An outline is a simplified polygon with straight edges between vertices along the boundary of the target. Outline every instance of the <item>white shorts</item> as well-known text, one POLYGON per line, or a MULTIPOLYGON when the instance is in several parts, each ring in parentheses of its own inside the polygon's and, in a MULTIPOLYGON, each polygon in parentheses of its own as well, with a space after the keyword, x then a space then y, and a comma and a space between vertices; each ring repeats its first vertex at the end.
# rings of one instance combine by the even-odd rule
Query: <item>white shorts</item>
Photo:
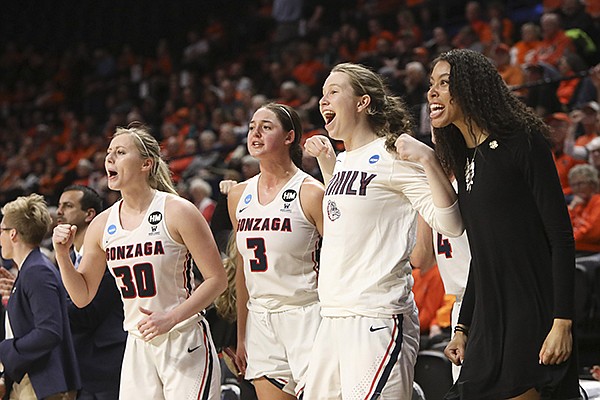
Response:
POLYGON ((194 400, 201 399, 220 400, 220 365, 207 322, 202 317, 195 317, 187 323, 177 329, 156 337, 149 342, 130 334, 128 335, 121 374, 120 393, 119 397, 123 400, 136 399, 194 400))
POLYGON ((373 318, 360 316, 340 317, 323 317, 313 348, 312 356, 308 371, 304 399, 309 400, 325 400, 342 399, 347 400, 376 398, 394 400, 412 398, 414 370, 419 344, 419 322, 416 308, 413 312, 391 318, 373 318))
POLYGON ((325 400, 342 399, 346 400, 378 398, 394 400, 411 398, 413 387, 414 369, 419 349, 419 319, 416 308, 413 312, 388 318, 372 318, 359 316, 345 317, 323 317, 313 348, 312 358, 308 370, 304 398, 312 400, 325 400))
POLYGON ((248 359, 245 378, 249 380, 264 377, 285 392, 295 396, 300 396, 303 391, 306 372, 310 358, 310 354, 320 321, 320 306, 316 303, 311 305, 280 312, 272 313, 249 311, 247 319, 245 345, 248 359))

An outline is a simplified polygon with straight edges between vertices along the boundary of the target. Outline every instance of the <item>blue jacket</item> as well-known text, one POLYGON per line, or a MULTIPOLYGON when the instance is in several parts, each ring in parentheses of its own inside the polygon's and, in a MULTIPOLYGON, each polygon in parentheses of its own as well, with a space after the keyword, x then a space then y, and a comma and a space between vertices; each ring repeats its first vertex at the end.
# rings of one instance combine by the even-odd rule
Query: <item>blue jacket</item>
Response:
POLYGON ((28 375, 38 398, 44 398, 56 393, 80 389, 80 377, 71 334, 67 310, 67 297, 57 268, 41 252, 39 248, 35 248, 26 258, 20 270, 7 306, 9 320, 14 337, 0 342, 0 359, 4 366, 5 374, 13 381, 20 382, 26 373, 28 375))

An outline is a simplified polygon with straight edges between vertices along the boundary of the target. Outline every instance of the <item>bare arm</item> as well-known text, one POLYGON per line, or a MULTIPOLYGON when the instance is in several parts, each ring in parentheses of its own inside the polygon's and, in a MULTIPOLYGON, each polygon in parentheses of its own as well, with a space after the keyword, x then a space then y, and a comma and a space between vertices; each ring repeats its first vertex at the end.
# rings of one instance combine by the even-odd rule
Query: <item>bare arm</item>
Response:
POLYGON ((102 238, 103 229, 108 215, 105 211, 94 219, 88 227, 84 240, 85 251, 77 270, 70 258, 69 251, 72 245, 77 228, 68 224, 61 224, 55 227, 53 234, 53 243, 56 257, 63 283, 73 302, 76 306, 82 308, 89 304, 95 296, 105 271, 106 265, 105 253, 100 245, 102 238))
POLYGON ((420 214, 417 215, 417 237, 415 246, 410 256, 410 262, 413 267, 420 269, 422 274, 423 274, 430 270, 436 263, 436 262, 433 244, 433 233, 431 228, 420 214))
POLYGON ((323 236, 323 221, 322 204, 324 193, 324 187, 320 182, 312 178, 308 178, 303 182, 300 194, 302 209, 309 220, 317 229, 320 235, 323 236))
MULTIPOLYGON (((236 285, 237 329, 237 336, 236 359, 237 365, 241 373, 245 374, 247 359, 245 347, 246 325, 248 312, 247 305, 249 298, 245 280, 243 259, 238 252, 236 267, 236 285)), ((232 223, 234 234, 237 230, 236 208, 246 185, 242 183, 230 189, 228 197, 228 207, 230 219, 232 223)))

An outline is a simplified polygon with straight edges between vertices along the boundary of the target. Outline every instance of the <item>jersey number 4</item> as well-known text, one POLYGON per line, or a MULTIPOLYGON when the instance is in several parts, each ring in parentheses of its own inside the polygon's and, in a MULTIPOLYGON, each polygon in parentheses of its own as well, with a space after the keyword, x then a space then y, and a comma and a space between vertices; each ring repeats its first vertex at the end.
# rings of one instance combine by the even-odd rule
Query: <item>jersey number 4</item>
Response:
POLYGON ((120 288, 123 299, 129 299, 139 297, 144 298, 156 296, 156 284, 152 264, 148 263, 140 263, 132 266, 133 267, 123 266, 113 268, 114 277, 121 278, 122 284, 120 288))
POLYGON ((450 241, 446 238, 444 238, 442 234, 438 233, 437 240, 437 251, 438 255, 444 254, 446 258, 447 259, 452 258, 452 247, 450 241))
POLYGON ((266 252, 266 248, 264 238, 247 238, 246 240, 247 248, 254 251, 254 258, 249 260, 250 262, 250 270, 253 272, 265 272, 268 268, 268 264, 266 252))

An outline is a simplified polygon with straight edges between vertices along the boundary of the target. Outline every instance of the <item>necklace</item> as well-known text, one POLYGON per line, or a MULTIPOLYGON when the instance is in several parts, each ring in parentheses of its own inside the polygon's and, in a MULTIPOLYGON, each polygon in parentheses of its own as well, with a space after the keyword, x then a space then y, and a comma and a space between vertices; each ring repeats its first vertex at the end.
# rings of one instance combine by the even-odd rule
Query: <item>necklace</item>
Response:
POLYGON ((470 192, 472 187, 475 174, 475 160, 477 153, 477 146, 474 151, 472 159, 467 156, 467 161, 465 167, 465 176, 466 188, 467 192, 470 192))

